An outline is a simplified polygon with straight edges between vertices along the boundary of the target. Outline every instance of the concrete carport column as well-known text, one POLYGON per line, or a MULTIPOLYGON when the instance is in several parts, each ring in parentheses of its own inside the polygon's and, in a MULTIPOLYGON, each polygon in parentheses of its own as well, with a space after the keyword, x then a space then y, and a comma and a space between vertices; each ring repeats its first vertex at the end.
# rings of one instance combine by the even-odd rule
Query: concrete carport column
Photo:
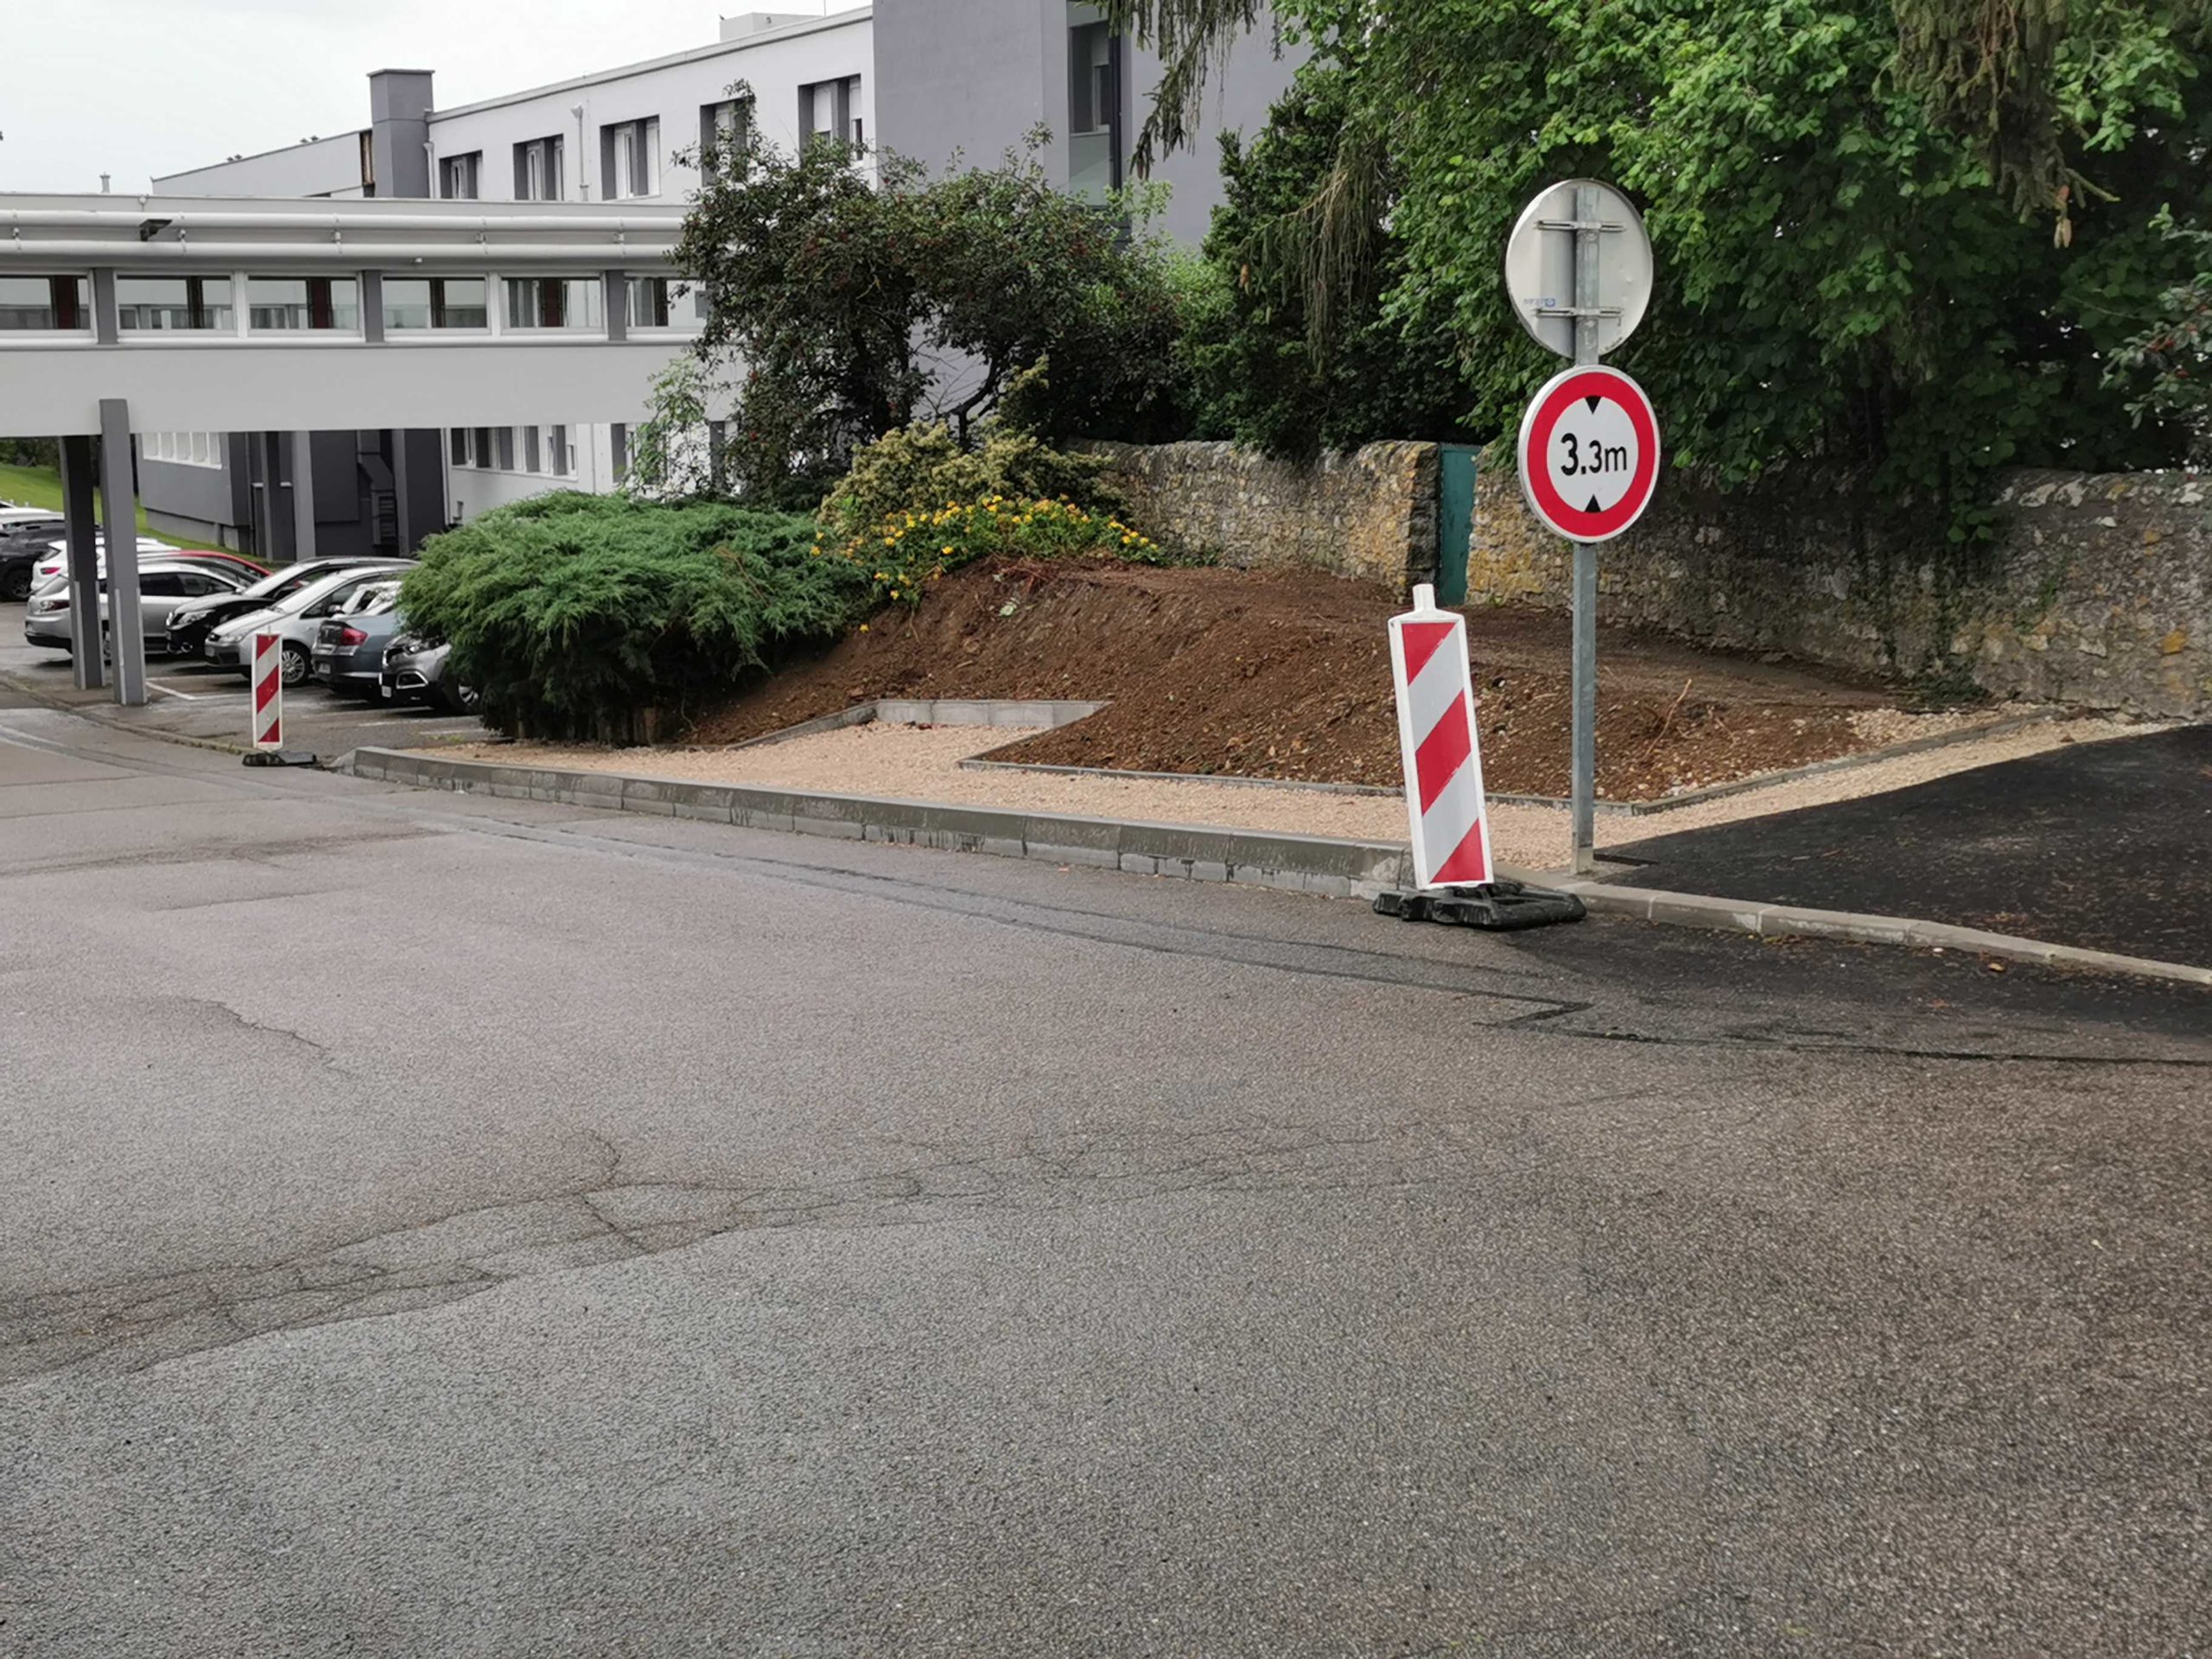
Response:
POLYGON ((87 649, 84 618, 97 618, 99 608, 98 551, 96 547, 94 439, 87 435, 65 435, 59 441, 67 541, 66 565, 70 603, 73 679, 78 690, 99 689, 107 683, 104 658, 96 639, 87 649))
MULTIPOLYGON (((99 402, 101 435, 100 486, 105 533, 110 638, 115 670, 115 700, 121 704, 143 704, 147 700, 137 550, 137 500, 132 473, 131 437, 128 403, 122 398, 103 398, 99 402)), ((80 618, 73 622, 80 657, 86 654, 86 634, 95 630, 80 618)))

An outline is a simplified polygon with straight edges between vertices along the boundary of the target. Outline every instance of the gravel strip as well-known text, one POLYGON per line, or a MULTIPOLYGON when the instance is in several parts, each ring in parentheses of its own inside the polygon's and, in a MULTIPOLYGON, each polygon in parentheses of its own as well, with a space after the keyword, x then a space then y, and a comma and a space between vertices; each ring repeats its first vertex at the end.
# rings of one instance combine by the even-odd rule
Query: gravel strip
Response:
MULTIPOLYGON (((958 769, 957 761, 1027 735, 1027 728, 910 726, 870 723, 747 749, 619 749, 529 744, 474 745, 440 750, 442 756, 516 765, 607 771, 687 780, 737 783, 1127 819, 1260 830, 1361 840, 1403 841, 1408 834, 1404 806, 1397 799, 1219 785, 1200 780, 1167 782, 958 769)), ((1644 817, 1599 817, 1596 835, 1604 846, 1897 789, 1960 771, 2037 753, 2063 744, 2138 734, 2153 728, 2144 724, 2086 718, 2043 724, 1644 817)), ((1568 828, 1565 812, 1541 807, 1496 804, 1491 813, 1493 854, 1502 862, 1540 869, 1562 865, 1568 828)))

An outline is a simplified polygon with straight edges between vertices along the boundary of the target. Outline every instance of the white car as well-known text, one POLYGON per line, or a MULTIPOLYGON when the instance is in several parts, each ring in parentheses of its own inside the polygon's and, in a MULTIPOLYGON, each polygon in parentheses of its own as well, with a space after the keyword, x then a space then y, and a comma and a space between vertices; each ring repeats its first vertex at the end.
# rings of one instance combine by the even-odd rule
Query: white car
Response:
MULTIPOLYGON (((67 585, 67 575, 66 537, 57 537, 49 544, 53 551, 38 558, 32 566, 33 595, 67 585)), ((137 551, 142 558, 180 551, 175 545, 143 534, 137 537, 137 551)), ((105 570, 104 533, 94 532, 98 573, 105 577, 105 570)))
POLYGON ((366 567, 335 572, 285 597, 276 604, 223 622, 209 632, 203 651, 205 659, 251 675, 247 643, 256 633, 276 633, 282 641, 282 678, 288 689, 310 678, 313 645, 321 623, 327 617, 340 613, 364 587, 391 581, 389 568, 366 567))

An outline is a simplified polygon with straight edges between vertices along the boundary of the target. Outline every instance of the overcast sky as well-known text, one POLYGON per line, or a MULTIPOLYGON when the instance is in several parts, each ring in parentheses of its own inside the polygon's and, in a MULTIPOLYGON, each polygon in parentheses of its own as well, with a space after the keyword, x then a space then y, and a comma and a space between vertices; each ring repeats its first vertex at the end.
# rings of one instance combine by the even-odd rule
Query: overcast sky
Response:
MULTIPOLYGON (((448 107, 714 41, 721 13, 755 10, 820 12, 825 0, 22 0, 5 4, 7 43, 0 72, 0 191, 93 192, 105 171, 118 191, 143 191, 153 176, 367 125, 368 72, 385 67, 434 69, 436 104, 448 107)), ((855 0, 828 0, 827 10, 840 10, 855 0)))

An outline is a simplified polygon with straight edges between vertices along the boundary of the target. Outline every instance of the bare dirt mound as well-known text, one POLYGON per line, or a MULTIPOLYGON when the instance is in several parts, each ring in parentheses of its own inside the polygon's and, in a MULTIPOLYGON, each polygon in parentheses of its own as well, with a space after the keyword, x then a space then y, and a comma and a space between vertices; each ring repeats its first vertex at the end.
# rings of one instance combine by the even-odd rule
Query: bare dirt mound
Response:
MULTIPOLYGON (((999 759, 1133 770, 1396 785, 1400 764, 1383 620, 1401 607, 1378 588, 1317 575, 1054 562, 981 564, 947 578, 914 613, 887 612, 818 658, 767 678, 702 721, 687 741, 701 745, 741 741, 878 696, 1015 697, 1110 701, 1103 713, 1007 749, 999 759)), ((1849 714, 1889 703, 1879 691, 1785 668, 1695 652, 1656 636, 1606 629, 1600 644, 1599 793, 1609 799, 1642 799, 1866 748, 1849 714)), ((1568 789, 1568 634, 1564 617, 1488 607, 1468 613, 1487 781, 1493 791, 1560 796, 1568 789)))

